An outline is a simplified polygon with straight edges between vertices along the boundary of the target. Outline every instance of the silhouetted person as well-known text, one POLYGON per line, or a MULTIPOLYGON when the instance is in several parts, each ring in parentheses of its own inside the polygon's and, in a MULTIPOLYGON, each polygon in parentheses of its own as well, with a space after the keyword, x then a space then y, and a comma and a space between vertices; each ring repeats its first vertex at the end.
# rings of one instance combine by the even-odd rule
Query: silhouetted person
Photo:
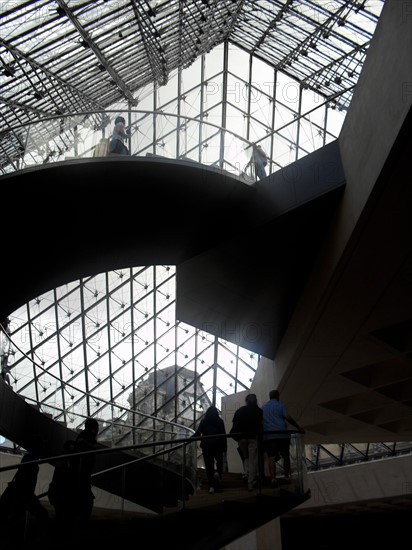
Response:
MULTIPOLYGON (((75 514, 77 504, 75 490, 77 480, 75 474, 75 470, 73 460, 69 457, 63 457, 56 460, 52 480, 49 487, 48 496, 50 502, 54 507, 57 521, 59 525, 64 524, 71 524, 75 514)), ((75 440, 67 440, 63 446, 63 455, 69 455, 75 451, 75 440)))
MULTIPOLYGON (((34 515, 39 517, 43 516, 47 516, 47 511, 40 502, 35 493, 39 469, 39 465, 35 462, 34 463, 21 468, 17 472, 15 479, 16 488, 19 495, 18 507, 22 507, 34 515)), ((32 437, 27 450, 22 457, 21 464, 29 463, 40 459, 45 446, 45 442, 41 436, 36 435, 32 437)))
MULTIPOLYGON (((219 489, 223 471, 223 456, 227 449, 227 442, 226 438, 217 438, 207 437, 201 441, 200 446, 202 450, 203 457, 208 481, 209 493, 212 494, 219 489), (216 473, 215 470, 215 461, 216 463, 216 473)), ((205 436, 210 436, 220 434, 226 434, 226 432, 223 420, 220 418, 218 409, 214 406, 210 406, 206 411, 204 418, 200 422, 198 427, 192 437, 205 436)))
POLYGON ((260 180, 266 177, 266 172, 265 168, 267 164, 267 156, 260 145, 253 144, 252 158, 252 162, 254 163, 256 177, 260 180))
POLYGON ((47 520, 48 516, 47 510, 40 502, 35 493, 39 469, 39 465, 36 461, 41 458, 41 454, 45 444, 44 440, 40 436, 34 435, 28 445, 27 449, 21 460, 21 464, 28 464, 19 468, 8 488, 7 503, 2 502, 1 519, 2 523, 7 527, 9 536, 14 537, 21 538, 27 519, 26 515, 33 517, 38 523, 47 520))
MULTIPOLYGON (((74 486, 76 502, 76 515, 80 522, 84 524, 88 522, 92 511, 94 499, 95 498, 91 489, 91 476, 93 472, 95 461, 95 454, 91 454, 80 457, 73 457, 72 462, 74 480, 74 486)), ((97 420, 93 418, 88 418, 85 422, 85 427, 78 435, 75 441, 73 448, 74 453, 96 450, 98 446, 96 438, 98 433, 99 427, 97 420)))
POLYGON ((10 330, 9 326, 10 324, 10 320, 7 316, 6 318, 1 319, 0 323, 1 327, 0 326, 1 330, 2 330, 9 335, 10 335, 10 330))
POLYGON ((248 490, 252 491, 255 487, 258 477, 259 464, 258 457, 258 437, 260 437, 262 432, 262 410, 258 405, 256 394, 248 394, 245 399, 246 404, 238 409, 234 415, 232 428, 230 433, 234 434, 244 432, 244 435, 236 435, 232 436, 237 442, 244 459, 244 468, 248 478, 248 490))
MULTIPOLYGON (((264 434, 264 445, 268 460, 268 468, 271 480, 271 484, 274 489, 279 485, 276 476, 276 463, 282 456, 284 469, 284 475, 286 482, 290 482, 291 465, 290 460, 290 434, 286 433, 282 434, 264 434)), ((287 422, 296 428, 301 434, 306 433, 289 414, 285 405, 279 401, 279 391, 275 390, 271 390, 269 394, 269 400, 262 406, 263 414, 263 427, 264 431, 274 431, 287 430, 287 422)))
POLYGON ((238 444, 237 449, 237 451, 239 455, 242 462, 243 472, 242 476, 242 480, 247 481, 248 476, 247 473, 245 466, 245 458, 243 453, 241 449, 238 444))

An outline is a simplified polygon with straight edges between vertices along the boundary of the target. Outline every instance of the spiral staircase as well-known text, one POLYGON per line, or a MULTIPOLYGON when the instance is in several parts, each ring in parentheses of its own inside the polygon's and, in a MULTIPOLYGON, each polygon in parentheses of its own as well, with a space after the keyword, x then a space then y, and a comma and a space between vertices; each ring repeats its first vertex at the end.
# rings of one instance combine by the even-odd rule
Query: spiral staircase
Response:
MULTIPOLYGON (((239 474, 225 472, 221 485, 222 491, 210 496, 206 490, 204 470, 199 470, 193 460, 197 455, 197 440, 169 440, 169 447, 162 441, 117 447, 100 444, 97 452, 93 486, 143 507, 141 512, 127 512, 123 510, 112 510, 95 507, 90 524, 82 533, 82 540, 96 543, 100 548, 112 548, 117 544, 133 539, 148 540, 156 548, 167 544, 171 548, 206 550, 218 549, 277 517, 308 499, 310 495, 301 479, 296 485, 276 490, 263 486, 252 493, 248 492, 239 474)), ((60 455, 65 441, 76 437, 77 433, 41 410, 16 393, 4 380, 0 379, 0 433, 26 449, 33 433, 41 433, 46 443, 41 462, 53 464, 53 458, 60 455)), ((28 522, 23 529, 22 548, 29 540, 32 548, 66 548, 71 538, 70 532, 64 540, 57 541, 54 521, 54 511, 45 498, 44 503, 49 509, 49 524, 41 526, 28 522)), ((0 476, 11 468, 0 468, 0 476)))

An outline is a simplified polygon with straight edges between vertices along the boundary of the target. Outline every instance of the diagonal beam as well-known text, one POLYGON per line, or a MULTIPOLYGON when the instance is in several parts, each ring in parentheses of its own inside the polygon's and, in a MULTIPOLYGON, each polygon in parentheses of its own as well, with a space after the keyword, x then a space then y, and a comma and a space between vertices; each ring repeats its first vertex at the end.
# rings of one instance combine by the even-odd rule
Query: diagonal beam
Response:
POLYGON ((83 40, 85 41, 96 56, 99 61, 105 68, 112 78, 118 87, 123 93, 127 100, 129 100, 132 104, 136 104, 136 101, 131 91, 118 73, 113 68, 110 63, 100 49, 93 40, 91 36, 83 27, 70 9, 63 0, 56 0, 56 2, 68 18, 79 33, 83 40))
POLYGON ((16 58, 24 59, 31 67, 41 70, 52 81, 56 81, 63 87, 69 90, 74 94, 82 99, 89 105, 94 108, 104 110, 105 107, 94 100, 85 94, 77 88, 59 76, 48 69, 43 65, 35 60, 29 55, 14 46, 6 40, 0 37, 0 45, 6 49, 16 58))
POLYGON ((16 109, 20 109, 25 112, 29 111, 38 115, 46 116, 50 116, 50 113, 46 111, 42 110, 36 108, 17 101, 11 100, 8 99, 3 96, 0 95, 0 103, 2 103, 8 106, 12 109, 14 110, 16 109))
MULTIPOLYGON (((163 85, 167 83, 168 78, 167 71, 167 63, 162 48, 161 44, 157 45, 150 38, 152 34, 150 29, 146 28, 148 27, 147 23, 144 24, 144 20, 139 13, 139 10, 135 0, 130 0, 135 18, 138 26, 146 55, 151 67, 153 77, 154 81, 159 83, 159 85, 163 85)), ((156 31, 155 27, 153 31, 156 31)))

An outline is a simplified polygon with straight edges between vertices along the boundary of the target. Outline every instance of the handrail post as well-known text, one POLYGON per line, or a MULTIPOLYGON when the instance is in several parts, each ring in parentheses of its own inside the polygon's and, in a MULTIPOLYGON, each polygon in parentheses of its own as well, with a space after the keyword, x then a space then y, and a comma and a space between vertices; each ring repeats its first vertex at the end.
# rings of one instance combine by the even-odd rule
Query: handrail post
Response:
POLYGON ((263 439, 263 435, 259 433, 257 436, 257 455, 258 465, 257 472, 258 470, 257 480, 258 492, 260 496, 262 493, 262 488, 264 476, 264 466, 263 439))
POLYGON ((185 442, 183 445, 182 467, 182 510, 186 509, 185 508, 186 478, 185 480, 186 464, 186 447, 187 443, 185 442))
POLYGON ((124 504, 125 496, 126 476, 126 467, 125 467, 123 468, 122 469, 122 491, 121 510, 121 519, 123 519, 124 513, 124 504))

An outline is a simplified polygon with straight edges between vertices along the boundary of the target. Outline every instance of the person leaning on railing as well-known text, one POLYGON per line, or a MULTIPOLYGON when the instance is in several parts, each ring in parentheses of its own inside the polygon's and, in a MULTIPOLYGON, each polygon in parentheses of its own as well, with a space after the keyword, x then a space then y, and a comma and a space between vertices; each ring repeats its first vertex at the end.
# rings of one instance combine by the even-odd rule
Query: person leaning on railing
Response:
MULTIPOLYGON (((291 466, 290 457, 290 441, 291 437, 289 433, 264 433, 264 447, 267 457, 268 468, 271 480, 271 485, 274 489, 278 487, 278 481, 276 477, 276 463, 282 456, 283 462, 285 483, 290 483, 291 466)), ((264 432, 273 431, 287 431, 287 422, 297 429, 301 434, 305 433, 304 429, 289 415, 286 406, 279 401, 280 394, 278 390, 271 390, 269 394, 269 400, 262 405, 263 417, 263 428, 264 432)))
POLYGON ((253 144, 252 160, 254 164, 256 177, 260 180, 266 177, 266 171, 265 167, 266 167, 268 161, 267 156, 260 145, 253 144))

